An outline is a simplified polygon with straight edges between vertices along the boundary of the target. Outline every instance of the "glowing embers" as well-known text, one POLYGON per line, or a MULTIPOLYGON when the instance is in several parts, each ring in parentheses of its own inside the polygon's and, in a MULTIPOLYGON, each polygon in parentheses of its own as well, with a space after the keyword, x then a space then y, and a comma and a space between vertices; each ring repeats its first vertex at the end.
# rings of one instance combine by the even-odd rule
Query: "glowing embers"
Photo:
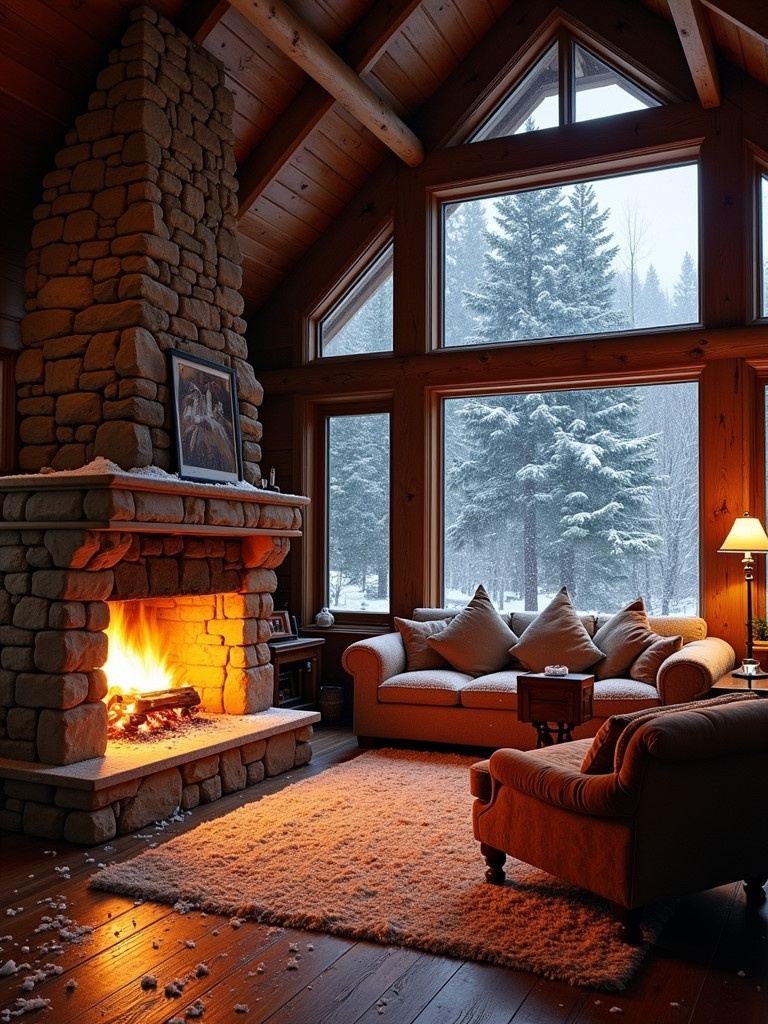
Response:
POLYGON ((173 667, 169 664, 163 641, 163 630, 155 608, 141 601, 110 604, 110 624, 106 631, 109 642, 108 658, 104 667, 108 684, 107 702, 109 739, 145 737, 177 727, 194 714, 200 704, 200 697, 194 688, 176 682, 173 667))

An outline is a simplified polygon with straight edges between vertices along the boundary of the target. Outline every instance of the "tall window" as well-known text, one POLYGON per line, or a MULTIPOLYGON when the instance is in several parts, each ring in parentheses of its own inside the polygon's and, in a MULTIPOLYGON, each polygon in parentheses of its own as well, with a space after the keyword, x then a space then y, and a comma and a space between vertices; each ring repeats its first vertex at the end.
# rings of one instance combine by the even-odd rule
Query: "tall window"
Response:
POLYGON ((698 167, 693 163, 594 180, 443 204, 443 344, 447 346, 513 342, 549 338, 609 333, 698 322, 699 317, 698 258, 698 167))
POLYGON ((327 421, 327 527, 326 604, 336 611, 361 612, 389 612, 389 482, 390 422, 388 413, 328 416, 327 421))
POLYGON ((361 275, 327 314, 319 322, 319 354, 326 357, 393 351, 393 300, 392 283, 393 247, 390 243, 361 275))
POLYGON ((759 293, 759 316, 768 318, 768 175, 760 174, 760 219, 759 238, 760 242, 759 293))
POLYGON ((692 383, 473 396, 444 400, 444 556, 443 601, 464 603, 482 582, 500 610, 539 610, 564 584, 579 609, 613 611, 640 595, 650 612, 696 614, 698 607, 698 483, 697 386, 692 383))

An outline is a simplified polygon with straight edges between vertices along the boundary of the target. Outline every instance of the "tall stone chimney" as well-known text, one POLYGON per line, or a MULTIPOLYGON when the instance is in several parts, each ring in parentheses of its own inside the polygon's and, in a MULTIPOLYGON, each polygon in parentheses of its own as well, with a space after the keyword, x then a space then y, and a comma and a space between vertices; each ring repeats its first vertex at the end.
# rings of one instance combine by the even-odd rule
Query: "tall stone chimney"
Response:
POLYGON ((234 104, 220 63, 146 5, 131 11, 131 25, 99 76, 85 112, 76 121, 43 184, 42 201, 35 211, 26 282, 29 298, 21 332, 24 349, 18 361, 19 465, 23 472, 78 469, 101 455, 126 470, 151 466, 175 470, 167 352, 175 348, 236 370, 245 480, 260 485, 261 429, 257 411, 263 393, 247 360, 241 288, 241 259, 236 234, 237 187, 231 123, 234 104))

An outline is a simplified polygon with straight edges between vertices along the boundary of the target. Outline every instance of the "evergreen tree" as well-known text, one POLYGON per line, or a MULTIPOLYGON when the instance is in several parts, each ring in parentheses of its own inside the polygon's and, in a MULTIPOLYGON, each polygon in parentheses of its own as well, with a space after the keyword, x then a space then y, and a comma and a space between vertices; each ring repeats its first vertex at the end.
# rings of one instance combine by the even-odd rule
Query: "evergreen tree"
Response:
POLYGON ((446 500, 446 542, 449 550, 495 551, 516 556, 516 570, 509 579, 520 585, 526 610, 537 610, 539 592, 552 592, 564 584, 581 607, 610 608, 622 599, 632 564, 649 556, 660 544, 653 516, 652 498, 654 439, 640 436, 638 421, 639 395, 635 388, 469 398, 460 405, 464 430, 462 454, 451 459, 445 482, 453 515, 446 500))
POLYGON ((387 597, 387 571, 389 552, 389 436, 387 415, 382 413, 356 416, 337 416, 330 421, 328 481, 329 509, 328 543, 329 559, 329 600, 334 608, 339 606, 345 588, 352 585, 366 592, 370 576, 376 580, 376 597, 387 597))
POLYGON ((482 201, 468 201, 445 207, 444 227, 444 275, 443 344, 447 346, 469 344, 477 332, 475 317, 465 301, 465 295, 476 291, 483 275, 483 257, 485 249, 486 223, 482 201))
POLYGON ((568 190, 553 187, 500 197, 495 206, 495 227, 486 232, 485 278, 482 285, 467 295, 467 304, 478 317, 478 341, 511 341, 595 333, 621 329, 624 321, 612 311, 612 264, 617 252, 605 227, 610 211, 599 211, 592 185, 581 183, 568 190))
POLYGON ((667 296, 663 289, 655 268, 652 263, 648 269, 645 279, 637 290, 635 327, 656 327, 673 323, 672 314, 667 296))
POLYGON ((563 324, 563 335, 597 333, 624 329, 623 318, 612 311, 615 272, 613 268, 619 247, 610 245, 614 236, 606 231, 606 227, 610 214, 609 208, 600 212, 593 185, 579 182, 569 190, 567 228, 563 261, 568 269, 563 295, 567 302, 569 315, 563 324))
POLYGON ((695 323, 699 320, 699 286, 697 269, 690 253, 686 251, 682 263, 679 277, 674 286, 673 297, 673 314, 674 318, 671 322, 678 324, 695 323))
POLYGON ((507 585, 524 594, 525 608, 534 610, 538 607, 537 504, 546 467, 536 461, 546 449, 552 426, 546 413, 546 403, 552 396, 534 394, 520 395, 512 394, 454 401, 463 432, 461 452, 447 451, 446 496, 446 544, 454 551, 471 550, 482 556, 486 552, 506 575, 507 585))
POLYGON ((560 188, 548 188, 516 193, 500 197, 495 203, 494 216, 496 227, 485 232, 486 249, 483 284, 475 291, 467 294, 466 302, 478 319, 477 340, 481 342, 497 342, 522 340, 552 336, 540 307, 545 271, 550 275, 557 274, 562 261, 560 255, 565 239, 567 213, 560 188))
POLYGON ((549 466, 547 532, 551 554, 542 549, 544 563, 557 568, 557 577, 549 576, 550 589, 565 584, 578 607, 598 609, 615 606, 618 593, 625 592, 633 563, 657 550, 661 542, 653 515, 654 459, 656 438, 641 435, 639 424, 640 397, 637 387, 561 392, 558 410, 559 424, 554 433, 549 466))

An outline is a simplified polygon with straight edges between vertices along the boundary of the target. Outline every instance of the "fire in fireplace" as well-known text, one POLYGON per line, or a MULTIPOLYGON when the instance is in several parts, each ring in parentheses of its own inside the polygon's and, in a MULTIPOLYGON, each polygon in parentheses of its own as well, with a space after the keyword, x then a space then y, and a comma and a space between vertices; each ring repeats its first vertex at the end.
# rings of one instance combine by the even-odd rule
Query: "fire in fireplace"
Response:
POLYGON ((174 729, 189 720, 200 707, 201 697, 195 688, 187 684, 184 666, 172 664, 167 636, 157 606, 146 602, 112 602, 110 606, 110 624, 106 630, 109 646, 108 657, 104 667, 107 683, 108 739, 135 739, 174 729))

